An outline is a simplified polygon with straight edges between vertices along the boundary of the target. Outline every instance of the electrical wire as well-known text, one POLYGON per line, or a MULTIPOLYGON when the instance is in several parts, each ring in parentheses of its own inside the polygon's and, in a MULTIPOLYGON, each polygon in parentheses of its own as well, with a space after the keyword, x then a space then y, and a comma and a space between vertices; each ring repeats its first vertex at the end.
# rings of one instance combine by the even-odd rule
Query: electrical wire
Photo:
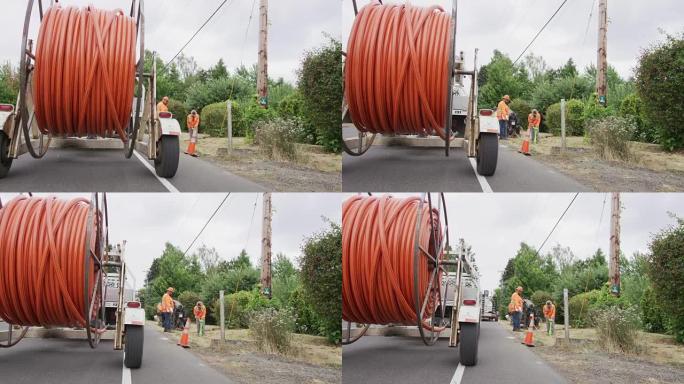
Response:
POLYGON ((248 228, 247 237, 246 236, 245 246, 242 248, 246 250, 251 236, 251 233, 255 215, 256 210, 259 196, 258 193, 255 198, 255 201, 253 207, 253 212, 250 220, 250 224, 248 228))
POLYGON ((544 30, 550 23, 555 17, 567 2, 569 0, 564 0, 558 8, 537 33, 532 40, 526 47, 513 63, 514 67, 520 59, 544 30))
POLYGON ((189 251, 204 231, 209 224, 219 211, 227 200, 230 197, 231 193, 228 193, 216 209, 212 214, 199 232, 195 237, 191 243, 187 248, 183 254, 184 257, 189 251))
POLYGON ((563 218, 575 201, 579 195, 579 193, 575 193, 575 195, 561 215, 545 239, 542 243, 537 249, 536 254, 539 255, 539 254, 546 243, 557 227, 563 218))
MULTIPOLYGON (((439 213, 433 208, 432 223, 428 204, 423 201, 420 223, 417 219, 422 198, 412 197, 401 199, 388 196, 376 197, 353 196, 344 202, 342 208, 343 320, 365 324, 394 324, 417 325, 417 306, 424 302, 426 295, 430 295, 421 321, 424 328, 436 330, 442 329, 426 321, 433 313, 439 300, 441 281, 439 273, 430 287, 430 277, 434 270, 434 262, 430 262, 427 253, 435 255, 434 243, 441 243, 442 236, 439 213), (418 269, 417 294, 414 290, 414 267, 418 269), (414 262, 414 253, 417 246, 420 250, 418 260, 414 262), (418 222, 421 229, 416 234, 418 222), (432 234, 432 224, 436 230, 432 234)), ((442 254, 436 256, 441 260, 442 254)))
POLYGON ((438 135, 446 140, 451 136, 445 129, 446 123, 445 114, 447 106, 445 100, 449 92, 449 56, 451 51, 453 23, 452 16, 439 6, 417 7, 408 4, 398 5, 380 4, 377 0, 362 8, 355 19, 349 39, 345 69, 345 95, 353 122, 359 131, 388 134, 438 135))
POLYGON ((54 136, 81 137, 89 136, 110 137, 117 135, 124 141, 128 140, 125 131, 130 119, 135 86, 137 25, 134 19, 124 14, 121 10, 113 11, 100 10, 90 6, 84 8, 66 7, 56 4, 48 9, 40 26, 35 57, 35 70, 33 75, 35 115, 42 133, 54 136))

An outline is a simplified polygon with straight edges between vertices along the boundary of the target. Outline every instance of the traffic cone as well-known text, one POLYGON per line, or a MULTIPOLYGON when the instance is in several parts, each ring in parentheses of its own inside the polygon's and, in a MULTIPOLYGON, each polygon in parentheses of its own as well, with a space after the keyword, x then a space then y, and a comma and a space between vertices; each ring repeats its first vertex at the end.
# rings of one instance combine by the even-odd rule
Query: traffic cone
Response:
POLYGON ((518 152, 523 154, 527 156, 531 156, 530 150, 530 146, 529 135, 524 135, 524 139, 520 150, 518 152))
POLYGON ((197 135, 196 131, 195 131, 191 129, 189 131, 190 139, 188 147, 185 153, 194 157, 197 157, 196 151, 197 135))
POLYGON ((190 319, 188 318, 185 325, 180 339, 178 343, 176 344, 181 346, 184 348, 190 348, 189 341, 189 337, 190 319))
POLYGON ((533 334, 534 324, 534 314, 530 314, 530 321, 526 335, 523 342, 521 343, 526 345, 529 347, 535 347, 533 338, 534 338, 533 334))

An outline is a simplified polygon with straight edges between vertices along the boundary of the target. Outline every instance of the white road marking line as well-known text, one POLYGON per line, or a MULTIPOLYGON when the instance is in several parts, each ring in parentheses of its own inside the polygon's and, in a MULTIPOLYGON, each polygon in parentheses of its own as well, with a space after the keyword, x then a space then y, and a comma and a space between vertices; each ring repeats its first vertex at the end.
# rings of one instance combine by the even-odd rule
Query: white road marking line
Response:
POLYGON ((514 339, 516 338, 512 336, 508 336, 505 338, 510 339, 514 339))
POLYGON ((460 384, 463 375, 465 370, 465 366, 459 364, 455 372, 455 373, 450 382, 450 384, 460 384))
POLYGON ((485 177, 477 173, 477 164, 475 159, 473 158, 469 158, 470 163, 475 173, 475 175, 479 183, 481 188, 484 193, 493 193, 493 191, 491 187, 488 183, 485 177))
MULTIPOLYGON (((126 368, 125 363, 123 365, 122 380, 122 384, 132 384, 131 372, 130 368, 126 368)), ((124 362, 125 360, 125 352, 124 354, 124 362)))
POLYGON ((136 151, 134 151, 135 156, 139 159, 142 164, 148 169, 169 192, 174 193, 179 193, 181 192, 166 179, 159 177, 156 173, 155 169, 149 164, 145 158, 136 151))
POLYGON ((165 337, 161 337, 160 339, 165 341, 169 340, 169 339, 165 337))

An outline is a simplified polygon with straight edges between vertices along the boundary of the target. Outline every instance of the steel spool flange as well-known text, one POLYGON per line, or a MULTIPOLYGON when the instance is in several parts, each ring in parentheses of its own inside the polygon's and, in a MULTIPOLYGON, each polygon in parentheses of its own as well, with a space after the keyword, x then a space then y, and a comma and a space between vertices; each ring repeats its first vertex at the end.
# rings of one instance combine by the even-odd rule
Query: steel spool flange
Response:
POLYGON ((103 262, 106 244, 108 240, 108 223, 107 198, 105 193, 101 195, 94 193, 91 198, 87 224, 86 243, 84 253, 85 262, 84 285, 84 304, 85 312, 83 317, 87 320, 84 326, 90 347, 95 349, 101 340, 102 330, 105 323, 105 314, 103 290, 104 269, 103 262), (95 271, 94 283, 90 289, 91 269, 95 271))
POLYGON ((145 77, 144 72, 145 46, 145 23, 144 0, 131 0, 131 8, 130 17, 136 19, 137 31, 137 39, 139 47, 139 59, 136 65, 136 76, 138 83, 136 89, 138 96, 136 102, 134 114, 129 125, 126 130, 127 140, 124 144, 125 158, 130 159, 133 155, 138 137, 142 119, 140 115, 143 110, 144 86, 145 77))

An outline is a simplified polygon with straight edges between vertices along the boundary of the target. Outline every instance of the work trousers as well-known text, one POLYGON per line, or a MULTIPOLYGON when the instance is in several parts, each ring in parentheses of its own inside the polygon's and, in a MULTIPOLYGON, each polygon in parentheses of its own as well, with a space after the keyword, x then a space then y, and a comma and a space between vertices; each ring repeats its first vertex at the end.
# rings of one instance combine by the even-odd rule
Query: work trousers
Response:
POLYGON ((533 144, 537 144, 538 141, 539 129, 538 127, 533 127, 535 128, 530 128, 530 133, 531 135, 530 140, 533 144))
POLYGON ((170 312, 162 312, 162 318, 163 326, 165 331, 169 331, 173 329, 172 322, 172 313, 170 312))
POLYGON ((548 319, 546 320, 547 330, 547 335, 553 335, 554 333, 554 320, 550 319, 548 319))
POLYGON ((508 137, 508 122, 505 120, 499 120, 500 138, 503 139, 507 139, 508 137))
POLYGON ((196 321, 197 325, 197 332, 198 336, 204 336, 205 328, 205 319, 201 319, 196 321))
POLYGON ((520 311, 515 311, 517 312, 513 312, 512 316, 513 322, 513 330, 519 330, 521 326, 521 320, 522 312, 520 311))

